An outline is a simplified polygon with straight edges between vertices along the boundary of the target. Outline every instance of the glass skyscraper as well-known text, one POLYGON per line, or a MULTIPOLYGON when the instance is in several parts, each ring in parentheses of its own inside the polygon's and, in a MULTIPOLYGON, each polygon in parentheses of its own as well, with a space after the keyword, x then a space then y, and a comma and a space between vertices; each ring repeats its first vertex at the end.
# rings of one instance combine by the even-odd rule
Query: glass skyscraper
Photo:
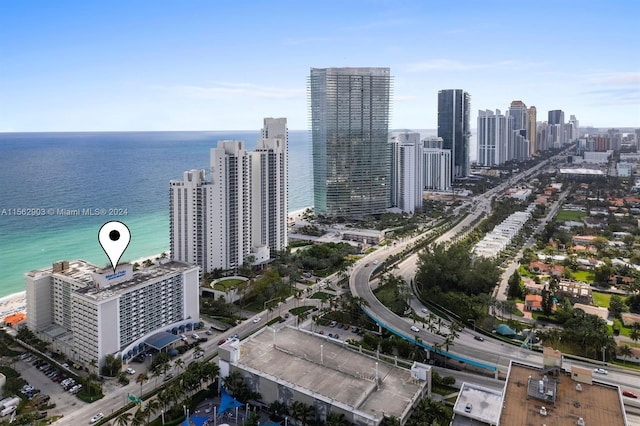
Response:
POLYGON ((466 92, 460 89, 451 89, 438 91, 438 137, 443 138, 443 149, 447 149, 451 150, 453 179, 458 179, 468 177, 469 173, 470 159, 470 113, 469 107, 470 95, 466 92))
POLYGON ((309 81, 310 106, 314 176, 314 207, 316 214, 334 218, 360 219, 366 216, 384 213, 389 205, 390 193, 390 160, 388 154, 388 135, 392 81, 389 68, 312 68, 309 81))

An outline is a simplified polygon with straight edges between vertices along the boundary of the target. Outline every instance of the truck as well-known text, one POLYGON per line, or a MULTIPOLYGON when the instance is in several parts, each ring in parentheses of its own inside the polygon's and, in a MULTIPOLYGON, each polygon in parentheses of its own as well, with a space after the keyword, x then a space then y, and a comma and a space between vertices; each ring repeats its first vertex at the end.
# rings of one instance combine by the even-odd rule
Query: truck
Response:
POLYGON ((10 406, 8 407, 1 410, 3 411, 0 411, 0 417, 4 417, 8 415, 13 413, 15 411, 17 407, 15 406, 10 406))
POLYGON ((0 409, 5 409, 9 407, 16 407, 21 402, 21 398, 17 397, 6 398, 6 399, 2 401, 2 405, 0 405, 0 409))

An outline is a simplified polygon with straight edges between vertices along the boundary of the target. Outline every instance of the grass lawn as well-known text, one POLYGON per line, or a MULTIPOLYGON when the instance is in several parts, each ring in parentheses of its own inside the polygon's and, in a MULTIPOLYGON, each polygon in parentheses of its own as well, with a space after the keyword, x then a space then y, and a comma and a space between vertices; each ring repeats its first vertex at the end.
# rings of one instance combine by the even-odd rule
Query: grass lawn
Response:
POLYGON ((299 307, 290 309, 289 312, 293 315, 297 315, 300 313, 301 313, 305 312, 314 308, 313 306, 301 306, 299 307))
POLYGON ((322 291, 314 293, 312 296, 310 296, 311 299, 315 299, 328 300, 334 297, 336 297, 335 296, 325 292, 320 292, 322 291))
POLYGON ((580 221, 587 216, 587 212, 576 211, 564 210, 560 210, 556 215, 555 219, 560 222, 569 221, 580 221))
POLYGON ((596 306, 609 308, 610 304, 610 302, 611 294, 606 293, 594 292, 596 291, 592 292, 593 300, 594 305, 596 306))
POLYGON ((523 265, 519 265, 518 269, 518 273, 519 273, 521 277, 528 277, 533 279, 536 275, 528 271, 528 269, 523 265))
POLYGON ((583 271, 582 270, 578 271, 572 272, 572 276, 575 280, 580 281, 587 283, 593 283, 594 278, 594 274, 590 271, 583 271))
POLYGON ((226 291, 229 289, 237 287, 240 283, 244 282, 243 280, 232 278, 228 279, 225 279, 218 282, 214 285, 214 290, 226 291))

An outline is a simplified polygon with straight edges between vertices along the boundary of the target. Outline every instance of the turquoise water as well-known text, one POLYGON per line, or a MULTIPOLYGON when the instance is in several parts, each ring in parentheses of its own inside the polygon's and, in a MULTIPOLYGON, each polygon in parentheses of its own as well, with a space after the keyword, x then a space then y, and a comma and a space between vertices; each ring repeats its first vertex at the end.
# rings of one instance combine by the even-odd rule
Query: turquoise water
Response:
MULTIPOLYGON (((0 134, 0 290, 0 297, 24 290, 24 273, 46 267, 59 260, 83 259, 98 265, 107 265, 108 261, 98 242, 98 230, 103 223, 117 219, 127 224, 131 232, 131 242, 121 260, 126 261, 159 254, 169 250, 168 209, 169 180, 181 178, 184 171, 192 169, 208 169, 210 148, 215 147, 218 140, 231 139, 244 140, 248 150, 254 149, 259 132, 159 132, 0 134), (39 216, 16 216, 11 209, 41 209, 46 212, 61 209, 127 209, 123 216, 67 216, 58 214, 39 216)), ((308 136, 307 131, 290 131, 289 136, 289 212, 312 205, 312 183, 308 136)))
MULTIPOLYGON (((83 226, 75 226, 72 232, 67 229, 51 230, 35 233, 25 232, 14 236, 19 240, 20 244, 15 244, 12 250, 4 250, 2 259, 4 280, 0 297, 19 291, 24 290, 24 273, 31 270, 49 266, 54 262, 61 260, 83 259, 98 265, 107 265, 109 261, 98 242, 97 236, 98 228, 92 224, 83 226), (20 277, 17 281, 15 279, 9 280, 10 277, 20 277)), ((167 230, 168 216, 162 213, 157 213, 133 219, 119 218, 126 223, 132 233, 131 242, 123 256, 122 261, 136 260, 143 257, 160 253, 168 250, 169 242, 167 230)))

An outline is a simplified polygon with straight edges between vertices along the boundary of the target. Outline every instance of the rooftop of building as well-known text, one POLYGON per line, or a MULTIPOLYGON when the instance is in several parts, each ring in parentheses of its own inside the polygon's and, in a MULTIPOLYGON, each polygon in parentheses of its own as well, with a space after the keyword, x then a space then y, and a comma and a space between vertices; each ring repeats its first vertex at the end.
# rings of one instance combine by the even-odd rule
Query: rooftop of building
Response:
POLYGON ((402 418, 421 394, 426 382, 414 381, 409 370, 394 366, 359 353, 334 340, 290 327, 285 327, 277 330, 266 328, 241 343, 239 364, 241 368, 249 368, 301 392, 323 397, 335 405, 340 404, 381 420, 384 415, 402 418), (376 384, 376 370, 379 381, 379 388, 376 384))
POLYGON ((559 426, 568 425, 575 425, 579 418, 583 418, 587 425, 625 426, 624 409, 621 404, 621 398, 617 387, 596 383, 592 384, 580 383, 581 391, 577 390, 577 382, 565 375, 561 375, 554 378, 550 377, 549 381, 555 379, 556 386, 555 403, 528 396, 529 382, 537 383, 544 378, 542 370, 522 364, 512 362, 505 387, 502 413, 500 419, 500 424, 516 425, 541 424, 551 424, 559 426), (546 407, 547 416, 540 415, 541 407, 546 407))
POLYGON ((453 409, 455 414, 452 422, 452 426, 480 425, 481 424, 497 424, 500 416, 502 401, 502 392, 472 384, 464 382, 462 385, 453 409))
MULTIPOLYGON (((74 261, 65 262, 64 270, 59 270, 55 266, 29 272, 28 275, 35 277, 39 275, 56 275, 70 278, 86 287, 76 290, 85 296, 97 300, 110 297, 121 293, 140 284, 174 273, 179 273, 194 267, 186 264, 168 259, 162 259, 152 266, 134 271, 131 279, 117 283, 105 288, 102 288, 95 285, 94 274, 108 274, 113 272, 111 266, 101 267, 79 259, 74 261)), ((118 272, 120 272, 120 268, 127 265, 125 262, 118 265, 118 272)))

